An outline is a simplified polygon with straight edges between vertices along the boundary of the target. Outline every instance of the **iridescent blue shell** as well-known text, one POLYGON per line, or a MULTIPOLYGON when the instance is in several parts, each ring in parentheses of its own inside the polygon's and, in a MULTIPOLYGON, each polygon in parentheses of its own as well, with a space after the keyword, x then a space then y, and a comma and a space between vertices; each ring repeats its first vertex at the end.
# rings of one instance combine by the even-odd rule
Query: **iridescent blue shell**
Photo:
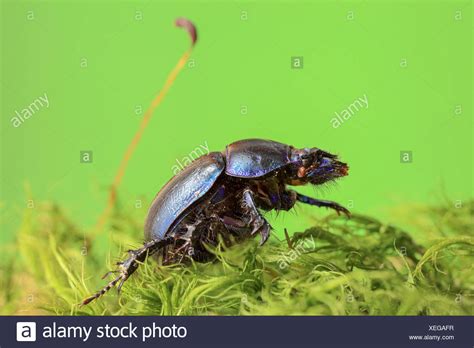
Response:
POLYGON ((171 179, 160 191, 155 198, 149 210, 147 220, 145 224, 145 239, 147 240, 163 238, 175 222, 179 221, 185 211, 208 192, 226 167, 222 153, 215 152, 201 157, 194 161, 171 179))

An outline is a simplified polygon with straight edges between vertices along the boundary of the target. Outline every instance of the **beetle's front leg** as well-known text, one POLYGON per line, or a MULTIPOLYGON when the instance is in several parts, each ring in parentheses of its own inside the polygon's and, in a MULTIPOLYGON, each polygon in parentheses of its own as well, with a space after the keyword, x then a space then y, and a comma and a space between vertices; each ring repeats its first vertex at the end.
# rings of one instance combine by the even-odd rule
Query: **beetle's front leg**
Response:
POLYGON ((119 292, 125 281, 136 271, 140 264, 145 261, 146 257, 152 255, 165 246, 174 242, 175 240, 172 236, 167 238, 158 240, 154 240, 144 243, 143 247, 136 250, 128 250, 129 257, 125 260, 117 263, 118 267, 118 270, 109 272, 106 273, 103 278, 107 277, 110 273, 119 273, 119 275, 103 288, 93 295, 85 299, 81 304, 81 306, 86 305, 103 295, 116 285, 119 284, 117 288, 119 292))
POLYGON ((301 202, 307 204, 316 206, 320 207, 324 207, 334 209, 337 213, 339 216, 341 212, 344 214, 349 218, 351 214, 349 210, 335 202, 332 201, 322 200, 315 199, 301 194, 297 193, 296 199, 301 202))
POLYGON ((253 193, 250 189, 246 189, 243 193, 242 200, 242 207, 251 215, 250 225, 252 228, 251 236, 258 232, 260 233, 261 237, 260 245, 262 245, 266 242, 269 237, 271 226, 266 220, 260 213, 256 207, 253 197, 253 193))

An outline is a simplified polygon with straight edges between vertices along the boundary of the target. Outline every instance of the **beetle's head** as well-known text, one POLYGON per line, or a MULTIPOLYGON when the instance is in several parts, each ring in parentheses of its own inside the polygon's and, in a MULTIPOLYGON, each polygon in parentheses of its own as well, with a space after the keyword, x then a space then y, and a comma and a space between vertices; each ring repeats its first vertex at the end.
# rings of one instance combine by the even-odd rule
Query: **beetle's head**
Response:
POLYGON ((303 149, 292 149, 291 154, 291 164, 292 162, 289 184, 294 185, 303 185, 309 183, 317 185, 348 175, 348 165, 338 160, 337 156, 329 153, 317 148, 307 148, 303 149))

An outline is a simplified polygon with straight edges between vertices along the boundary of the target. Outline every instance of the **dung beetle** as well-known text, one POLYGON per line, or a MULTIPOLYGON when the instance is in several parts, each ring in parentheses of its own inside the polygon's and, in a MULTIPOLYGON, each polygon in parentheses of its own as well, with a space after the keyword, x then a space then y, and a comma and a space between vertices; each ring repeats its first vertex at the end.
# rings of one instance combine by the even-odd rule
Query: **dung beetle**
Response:
POLYGON ((338 213, 350 214, 348 210, 335 202, 316 199, 301 194, 286 187, 309 184, 318 185, 331 181, 348 174, 348 165, 338 160, 337 156, 317 148, 306 148, 300 149, 274 141, 258 139, 248 139, 235 142, 227 146, 224 152, 212 152, 197 159, 172 178, 157 194, 150 207, 145 225, 145 244, 137 250, 129 250, 127 259, 118 263, 118 270, 105 274, 118 273, 117 277, 96 294, 84 300, 81 304, 85 305, 98 298, 117 284, 119 292, 124 283, 129 277, 148 256, 157 255, 163 264, 179 263, 186 257, 201 262, 211 260, 213 256, 205 245, 216 245, 220 238, 227 244, 244 240, 257 234, 261 235, 260 246, 268 240, 271 227, 260 211, 282 210, 289 211, 297 202, 334 209, 338 213))

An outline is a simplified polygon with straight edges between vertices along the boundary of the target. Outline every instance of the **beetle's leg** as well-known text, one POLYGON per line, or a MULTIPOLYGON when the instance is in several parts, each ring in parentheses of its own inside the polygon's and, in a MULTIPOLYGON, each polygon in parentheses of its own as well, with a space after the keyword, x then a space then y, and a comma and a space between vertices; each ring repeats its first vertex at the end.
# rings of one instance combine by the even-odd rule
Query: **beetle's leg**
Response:
POLYGON ((261 236, 260 245, 261 246, 266 243, 270 235, 271 226, 270 226, 268 222, 265 222, 260 229, 259 232, 261 236))
POLYGON ((253 229, 250 235, 253 235, 258 232, 260 233, 261 237, 260 245, 262 245, 266 242, 269 237, 271 226, 260 213, 257 209, 253 199, 253 194, 251 190, 247 189, 243 193, 242 202, 243 207, 248 209, 248 211, 251 217, 250 225, 253 229))
POLYGON ((104 279, 108 277, 109 275, 119 273, 119 271, 117 270, 112 270, 114 271, 109 271, 101 277, 103 278, 101 279, 104 279))
POLYGON ((346 215, 349 218, 351 214, 349 210, 335 202, 332 201, 322 200, 315 199, 301 194, 297 193, 297 200, 303 203, 320 207, 324 207, 334 209, 337 213, 339 216, 341 212, 342 213, 346 215))
POLYGON ((190 251, 192 247, 191 242, 191 240, 187 239, 189 240, 185 240, 185 242, 175 250, 170 251, 170 255, 171 253, 174 257, 178 257, 179 255, 179 261, 177 261, 177 263, 181 263, 183 260, 185 256, 191 256, 190 251))
POLYGON ((154 240, 144 243, 143 247, 136 250, 128 250, 129 256, 126 260, 116 263, 119 267, 118 270, 106 273, 105 277, 112 273, 119 273, 119 275, 98 292, 82 301, 81 306, 86 305, 103 295, 116 285, 119 284, 117 288, 120 293, 121 288, 124 283, 137 269, 140 263, 144 262, 147 256, 150 256, 158 251, 165 246, 174 242, 176 240, 172 237, 167 237, 169 238, 158 240, 154 240))
POLYGON ((283 191, 280 195, 281 203, 281 207, 280 209, 287 211, 293 208, 297 200, 297 192, 292 190, 286 190, 288 191, 283 191))
POLYGON ((252 196, 254 200, 255 205, 261 209, 268 210, 276 209, 277 211, 281 209, 281 199, 280 195, 281 191, 277 182, 273 180, 269 180, 264 184, 260 182, 256 186, 256 191, 252 191, 252 196))

